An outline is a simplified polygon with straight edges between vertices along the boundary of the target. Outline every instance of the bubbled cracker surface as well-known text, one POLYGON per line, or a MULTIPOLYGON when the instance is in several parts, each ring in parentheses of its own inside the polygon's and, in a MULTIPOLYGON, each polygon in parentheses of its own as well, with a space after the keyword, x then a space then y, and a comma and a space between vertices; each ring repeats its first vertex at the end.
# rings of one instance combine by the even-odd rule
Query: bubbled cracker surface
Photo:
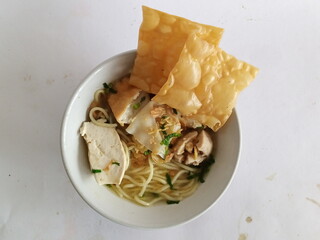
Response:
POLYGON ((179 110, 183 114, 204 124, 216 131, 223 126, 231 114, 236 102, 237 95, 242 90, 254 79, 259 69, 244 62, 239 60, 204 40, 201 39, 192 33, 189 37, 183 49, 178 62, 171 72, 167 81, 153 100, 159 103, 168 105, 179 110))
POLYGON ((201 39, 206 40, 209 44, 218 45, 223 33, 223 29, 207 25, 196 23, 189 20, 143 6, 143 21, 140 28, 137 55, 130 79, 130 84, 131 84, 147 92, 156 94, 167 80, 171 71, 177 62, 181 52, 189 35, 194 33, 201 39))

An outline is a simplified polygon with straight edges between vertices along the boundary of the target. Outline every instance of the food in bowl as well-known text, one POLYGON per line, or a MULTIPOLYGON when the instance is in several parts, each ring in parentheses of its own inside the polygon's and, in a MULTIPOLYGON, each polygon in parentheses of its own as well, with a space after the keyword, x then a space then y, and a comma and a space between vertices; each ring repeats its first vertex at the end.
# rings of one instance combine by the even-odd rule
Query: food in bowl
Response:
POLYGON ((88 120, 81 125, 80 132, 88 146, 88 153, 91 170, 100 185, 107 185, 118 195, 144 206, 150 206, 158 202, 165 201, 169 204, 176 204, 196 191, 199 183, 204 182, 204 178, 214 160, 214 135, 226 122, 232 113, 238 93, 246 87, 254 78, 258 69, 236 58, 217 48, 223 29, 200 24, 152 9, 143 7, 144 19, 141 26, 136 60, 131 74, 110 84, 104 83, 104 89, 98 89, 94 94, 94 99, 88 110, 88 120), (170 41, 176 44, 168 45, 170 41))
POLYGON ((210 166, 214 161, 212 154, 213 146, 213 131, 196 121, 191 121, 182 115, 179 111, 164 104, 159 104, 151 100, 149 94, 129 84, 129 78, 125 77, 111 86, 105 83, 105 89, 100 89, 95 92, 93 101, 88 110, 89 121, 83 123, 80 129, 80 133, 87 141, 90 165, 97 181, 101 185, 106 185, 119 195, 142 205, 149 206, 164 200, 169 204, 177 203, 194 192, 200 182, 204 182, 204 177, 210 166))

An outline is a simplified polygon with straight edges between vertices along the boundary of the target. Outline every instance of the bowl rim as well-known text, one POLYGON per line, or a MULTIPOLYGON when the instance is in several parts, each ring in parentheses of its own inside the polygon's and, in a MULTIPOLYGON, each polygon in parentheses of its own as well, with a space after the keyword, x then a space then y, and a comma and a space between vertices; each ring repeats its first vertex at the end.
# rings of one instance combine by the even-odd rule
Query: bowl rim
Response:
POLYGON ((65 148, 65 134, 68 117, 71 110, 71 108, 77 97, 78 92, 80 91, 90 78, 93 75, 101 69, 101 67, 119 57, 130 54, 136 53, 136 49, 132 49, 115 55, 103 61, 91 70, 81 81, 73 92, 69 100, 64 112, 60 129, 60 150, 62 158, 63 165, 66 172, 71 183, 76 191, 85 202, 100 215, 114 222, 124 226, 139 229, 161 229, 174 227, 183 225, 192 221, 199 217, 205 213, 216 204, 223 196, 230 186, 234 178, 237 171, 239 165, 242 148, 242 141, 241 126, 239 118, 236 110, 234 107, 232 114, 234 114, 238 131, 238 135, 239 149, 237 153, 236 160, 233 170, 232 174, 226 185, 226 186, 216 200, 210 205, 202 211, 192 217, 188 219, 172 225, 159 226, 155 226, 155 227, 130 224, 121 220, 101 212, 92 204, 80 190, 74 181, 71 173, 69 169, 66 164, 66 156, 65 152, 67 151, 65 148))

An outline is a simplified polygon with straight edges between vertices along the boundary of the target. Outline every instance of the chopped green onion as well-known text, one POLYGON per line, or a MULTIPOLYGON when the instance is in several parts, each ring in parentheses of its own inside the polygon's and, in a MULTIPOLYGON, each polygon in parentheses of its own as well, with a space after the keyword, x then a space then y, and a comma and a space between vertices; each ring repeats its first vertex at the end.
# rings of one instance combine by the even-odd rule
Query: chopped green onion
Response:
POLYGON ((199 169, 201 170, 197 173, 193 173, 189 172, 187 177, 186 178, 186 179, 191 180, 192 179, 197 178, 200 183, 204 183, 205 181, 205 179, 204 179, 207 173, 209 172, 211 165, 215 163, 215 160, 213 156, 211 154, 209 157, 198 166, 194 167, 199 169))
POLYGON ((99 173, 103 171, 100 169, 92 169, 91 172, 94 173, 99 173))
POLYGON ((143 101, 145 101, 146 97, 144 96, 143 96, 140 101, 141 104, 143 101))
POLYGON ((174 114, 178 114, 178 111, 174 108, 172 109, 174 114))
POLYGON ((161 143, 159 144, 169 146, 171 139, 175 137, 179 137, 182 135, 179 133, 174 133, 167 135, 161 142, 161 143))
POLYGON ((112 88, 110 88, 109 91, 110 93, 114 94, 118 93, 116 92, 118 91, 112 88))
POLYGON ((199 175, 199 179, 198 177, 199 182, 204 183, 205 181, 205 179, 204 178, 209 171, 212 164, 213 165, 215 162, 215 160, 213 156, 211 154, 205 161, 200 164, 200 168, 201 168, 199 175))
POLYGON ((160 118, 165 119, 169 116, 164 115, 160 118))
POLYGON ((169 185, 171 190, 174 190, 170 175, 168 174, 170 173, 166 173, 166 180, 168 184, 169 185))
POLYGON ((181 201, 177 201, 167 200, 167 204, 177 204, 181 201))
POLYGON ((165 150, 164 157, 166 157, 167 156, 169 151, 169 150, 167 146, 165 150))
POLYGON ((114 161, 111 163, 119 166, 120 166, 120 163, 115 161, 114 161))
POLYGON ((132 107, 132 108, 136 110, 140 107, 140 103, 135 103, 137 104, 133 104, 132 107))
MULTIPOLYGON (((165 124, 161 124, 160 127, 160 129, 165 129, 165 124)), ((167 136, 167 132, 165 131, 161 131, 164 136, 166 137, 167 136)))
POLYGON ((152 151, 150 150, 146 150, 144 153, 144 155, 148 155, 152 153, 152 151))
POLYGON ((116 90, 112 88, 112 84, 110 83, 111 84, 103 83, 103 86, 107 93, 117 94, 116 93, 118 92, 116 90))

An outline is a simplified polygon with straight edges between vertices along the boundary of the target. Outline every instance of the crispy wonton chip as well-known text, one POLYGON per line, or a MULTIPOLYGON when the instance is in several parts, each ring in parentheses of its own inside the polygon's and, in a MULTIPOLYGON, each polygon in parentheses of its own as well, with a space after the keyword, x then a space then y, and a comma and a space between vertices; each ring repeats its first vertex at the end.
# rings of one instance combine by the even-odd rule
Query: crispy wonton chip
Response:
POLYGON ((137 55, 132 73, 130 79, 130 84, 131 84, 147 92, 156 94, 167 80, 169 74, 177 62, 187 39, 190 34, 194 33, 201 39, 205 40, 209 43, 217 46, 218 45, 223 33, 223 29, 207 25, 196 23, 189 20, 162 12, 143 6, 143 21, 140 27, 137 55))
POLYGON ((178 62, 174 67, 169 76, 167 81, 158 93, 152 100, 162 104, 166 104, 179 110, 182 114, 187 116, 192 119, 196 120, 216 131, 223 126, 231 114, 236 102, 236 98, 239 92, 249 85, 257 73, 258 69, 244 62, 239 60, 204 40, 201 39, 194 34, 191 34, 188 39, 183 49, 178 62))

